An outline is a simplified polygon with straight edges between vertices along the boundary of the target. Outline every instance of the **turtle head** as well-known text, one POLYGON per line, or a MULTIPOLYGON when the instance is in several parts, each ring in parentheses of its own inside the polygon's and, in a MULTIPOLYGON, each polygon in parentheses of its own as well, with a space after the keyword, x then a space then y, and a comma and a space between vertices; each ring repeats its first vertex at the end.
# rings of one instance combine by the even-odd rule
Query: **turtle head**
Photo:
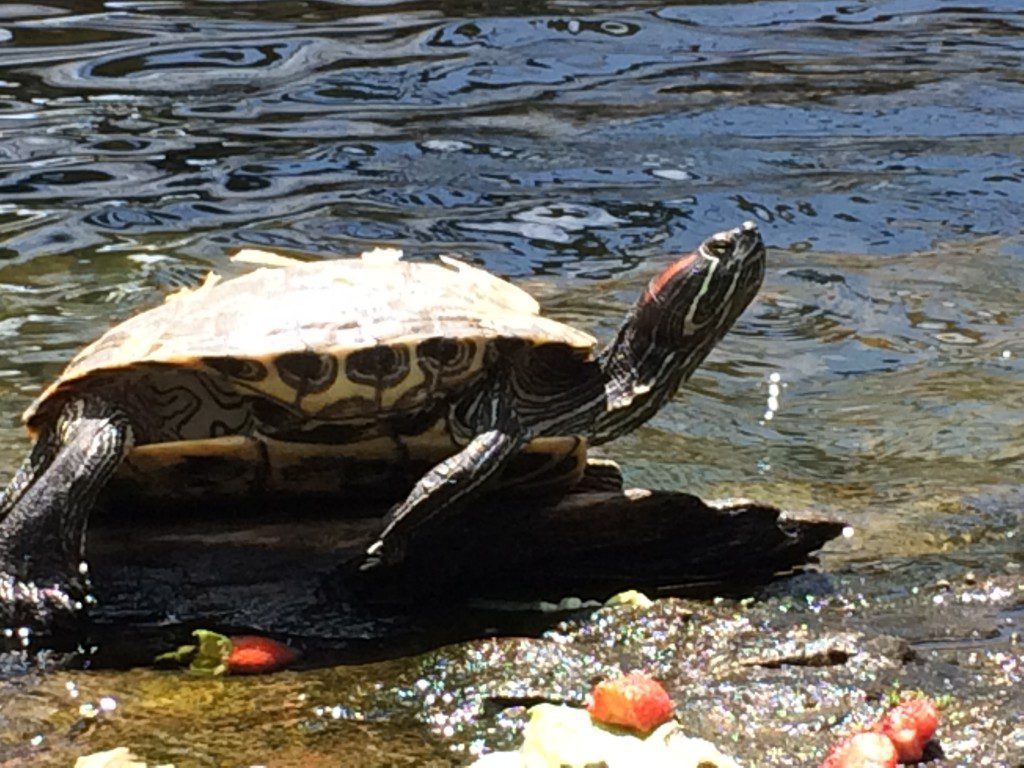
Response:
POLYGON ((713 344, 724 334, 755 296, 764 278, 766 255, 765 247, 755 225, 749 221, 734 229, 717 233, 704 240, 696 250, 676 260, 650 281, 636 308, 635 322, 640 326, 638 330, 647 335, 651 343, 689 349, 707 342, 713 344))
POLYGON ((600 363, 604 376, 605 410, 596 417, 591 443, 600 444, 636 427, 652 416, 700 364, 756 295, 765 275, 766 249, 754 224, 748 221, 739 227, 712 235, 694 251, 677 259, 651 280, 627 317, 616 338, 601 354, 600 363))

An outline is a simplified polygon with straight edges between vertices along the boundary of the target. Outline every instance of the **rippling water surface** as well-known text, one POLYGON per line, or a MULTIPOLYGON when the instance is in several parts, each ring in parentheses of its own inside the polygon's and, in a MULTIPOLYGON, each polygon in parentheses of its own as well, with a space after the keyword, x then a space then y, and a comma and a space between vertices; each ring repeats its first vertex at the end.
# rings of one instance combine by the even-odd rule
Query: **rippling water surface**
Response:
POLYGON ((676 4, 508 0, 504 2, 179 2, 172 0, 81 2, 0 5, 0 473, 5 475, 24 450, 17 414, 79 347, 121 318, 214 268, 230 274, 229 252, 253 244, 327 257, 389 243, 417 256, 452 251, 511 277, 539 295, 551 313, 609 336, 626 306, 668 254, 686 249, 714 230, 754 218, 772 249, 763 295, 676 402, 643 429, 608 448, 638 483, 826 509, 844 515, 864 531, 825 558, 834 568, 898 567, 906 554, 942 552, 969 565, 1018 558, 1024 437, 1024 75, 1024 9, 1005 2, 755 2, 676 4))

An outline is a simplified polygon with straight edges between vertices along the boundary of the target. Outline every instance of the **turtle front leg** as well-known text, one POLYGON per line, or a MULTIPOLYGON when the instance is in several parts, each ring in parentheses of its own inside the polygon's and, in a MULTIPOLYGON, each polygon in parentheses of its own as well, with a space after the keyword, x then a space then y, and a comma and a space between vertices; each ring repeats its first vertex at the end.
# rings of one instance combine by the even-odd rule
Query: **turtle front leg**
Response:
POLYGON ((13 491, 17 498, 7 515, 0 522, 0 626, 27 625, 44 631, 76 619, 83 609, 84 583, 80 567, 83 558, 87 520, 99 493, 115 473, 133 443, 133 433, 127 417, 104 401, 90 398, 72 401, 65 406, 54 431, 57 447, 54 456, 23 482, 25 487, 13 491))
POLYGON ((480 434, 461 451, 436 465, 419 480, 405 500, 391 511, 385 519, 385 526, 378 538, 368 549, 359 570, 365 571, 382 564, 391 565, 398 563, 404 558, 407 543, 414 530, 429 523, 435 523, 467 501, 500 472, 528 441, 527 436, 495 429, 480 434))

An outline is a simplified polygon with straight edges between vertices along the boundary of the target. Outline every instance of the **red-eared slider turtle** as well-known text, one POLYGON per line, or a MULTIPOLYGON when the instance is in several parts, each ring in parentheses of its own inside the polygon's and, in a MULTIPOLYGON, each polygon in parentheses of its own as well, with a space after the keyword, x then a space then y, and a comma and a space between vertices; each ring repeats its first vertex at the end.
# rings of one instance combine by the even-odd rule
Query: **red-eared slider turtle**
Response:
POLYGON ((380 537, 367 551, 366 564, 399 562, 412 531, 467 506, 466 502, 496 480, 524 452, 566 451, 564 437, 597 445, 633 429, 651 417, 707 355, 757 293, 765 271, 765 249, 753 223, 704 240, 697 250, 674 261, 650 282, 608 347, 596 355, 592 336, 540 315, 537 303, 525 292, 482 270, 445 258, 431 264, 372 258, 296 263, 256 271, 197 291, 126 320, 81 352, 28 410, 24 419, 35 441, 31 454, 0 497, 0 621, 40 624, 79 610, 83 586, 80 574, 87 518, 100 492, 122 468, 182 452, 250 455, 263 477, 339 450, 349 457, 388 455, 391 462, 430 460, 431 466, 387 517, 380 537))

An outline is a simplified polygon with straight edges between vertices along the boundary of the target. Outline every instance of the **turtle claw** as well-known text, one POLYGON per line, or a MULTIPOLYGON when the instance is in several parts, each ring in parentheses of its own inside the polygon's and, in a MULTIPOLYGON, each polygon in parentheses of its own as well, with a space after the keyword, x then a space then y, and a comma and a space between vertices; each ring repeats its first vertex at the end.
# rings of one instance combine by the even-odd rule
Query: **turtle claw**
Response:
POLYGON ((356 569, 359 574, 367 574, 381 567, 383 563, 383 559, 379 556, 372 554, 368 551, 365 557, 358 562, 356 569))
POLYGON ((404 559, 405 546, 398 546, 389 536, 375 541, 361 554, 350 559, 340 566, 337 576, 341 583, 357 592, 372 591, 379 586, 391 582, 401 570, 404 559))
POLYGON ((73 596, 72 591, 57 584, 41 586, 33 582, 26 582, 0 570, 0 627, 6 630, 25 628, 48 635, 70 628, 78 626, 85 613, 83 602, 73 596))
POLYGON ((361 557, 356 558, 351 564, 351 569, 357 576, 362 577, 382 569, 389 562, 387 557, 386 548, 386 542, 382 539, 378 539, 367 548, 361 557))
POLYGON ((405 538, 392 533, 375 540, 367 549, 357 569, 361 572, 367 572, 378 568, 399 566, 405 560, 406 552, 406 543, 405 538))

